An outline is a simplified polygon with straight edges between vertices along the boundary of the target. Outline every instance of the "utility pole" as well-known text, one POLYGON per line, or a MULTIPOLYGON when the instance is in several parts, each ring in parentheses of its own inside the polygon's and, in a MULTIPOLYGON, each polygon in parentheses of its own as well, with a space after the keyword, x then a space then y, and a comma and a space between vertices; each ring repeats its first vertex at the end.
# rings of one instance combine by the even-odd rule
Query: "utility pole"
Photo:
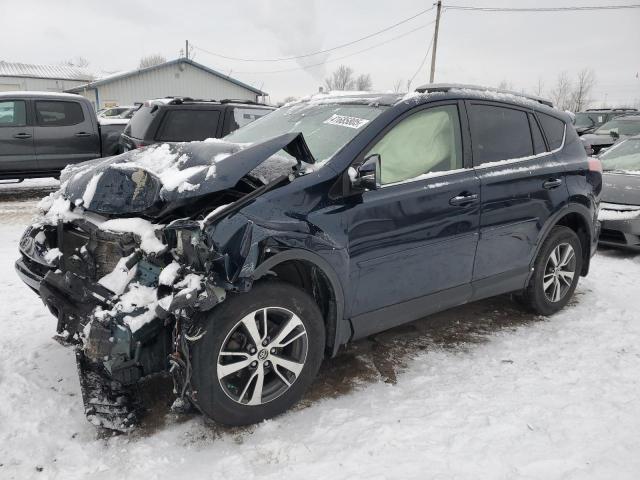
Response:
POLYGON ((188 61, 189 57, 189 41, 187 40, 185 40, 185 57, 188 61))
POLYGON ((441 0, 438 0, 437 5, 436 21, 435 26, 433 46, 431 61, 430 83, 434 83, 436 55, 438 40, 439 25, 441 14, 441 8, 442 4, 441 0))

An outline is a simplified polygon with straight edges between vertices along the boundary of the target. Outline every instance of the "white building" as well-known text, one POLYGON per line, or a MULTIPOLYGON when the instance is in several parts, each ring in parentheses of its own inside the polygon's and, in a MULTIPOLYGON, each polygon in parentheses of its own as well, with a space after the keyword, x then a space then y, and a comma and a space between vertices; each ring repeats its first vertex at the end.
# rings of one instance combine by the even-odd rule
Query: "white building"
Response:
POLYGON ((86 83, 92 80, 93 76, 85 70, 76 67, 53 65, 41 65, 17 63, 0 61, 0 91, 38 91, 61 92, 86 83))
POLYGON ((66 89, 67 92, 80 94, 89 99, 98 109, 118 105, 132 105, 149 99, 176 96, 190 97, 196 99, 237 99, 257 101, 268 94, 258 89, 189 59, 180 58, 156 66, 115 74, 78 86, 66 89))

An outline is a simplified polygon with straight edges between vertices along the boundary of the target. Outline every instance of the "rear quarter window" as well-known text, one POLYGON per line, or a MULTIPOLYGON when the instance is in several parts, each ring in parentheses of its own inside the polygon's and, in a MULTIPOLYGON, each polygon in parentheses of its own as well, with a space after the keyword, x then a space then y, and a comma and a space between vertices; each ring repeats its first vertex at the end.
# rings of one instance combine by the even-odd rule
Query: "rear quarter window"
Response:
POLYGON ((538 112, 537 115, 548 142, 550 148, 554 150, 561 147, 564 139, 565 131, 565 123, 562 121, 556 118, 546 114, 538 112))
POLYGON ((159 110, 157 106, 141 106, 133 115, 125 128, 124 133, 134 138, 141 139, 147 138, 147 133, 151 124, 160 110, 159 110))
POLYGON ((216 136, 220 115, 220 110, 172 109, 167 112, 164 117, 158 133, 155 139, 163 141, 173 141, 177 142, 186 141, 199 141, 216 136))
POLYGON ((36 101, 35 105, 37 125, 42 126, 67 126, 76 125, 84 122, 84 116, 81 104, 77 102, 59 101, 36 101))

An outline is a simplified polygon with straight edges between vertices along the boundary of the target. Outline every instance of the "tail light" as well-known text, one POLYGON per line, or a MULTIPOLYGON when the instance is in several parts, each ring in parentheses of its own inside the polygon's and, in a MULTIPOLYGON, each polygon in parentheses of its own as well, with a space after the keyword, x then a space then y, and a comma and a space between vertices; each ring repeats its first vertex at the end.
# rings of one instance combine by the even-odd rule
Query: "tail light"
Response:
POLYGON ((597 158, 593 157, 589 157, 588 160, 588 167, 589 171, 601 173, 603 172, 602 162, 597 158))

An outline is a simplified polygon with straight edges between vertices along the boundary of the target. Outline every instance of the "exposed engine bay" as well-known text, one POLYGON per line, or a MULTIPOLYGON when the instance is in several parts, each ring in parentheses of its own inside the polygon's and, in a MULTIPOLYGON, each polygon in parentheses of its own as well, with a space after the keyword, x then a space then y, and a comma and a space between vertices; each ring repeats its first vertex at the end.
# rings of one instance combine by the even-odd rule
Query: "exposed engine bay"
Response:
POLYGON ((252 273, 266 247, 262 241, 270 235, 268 229, 230 215, 266 191, 285 185, 304 173, 314 160, 300 133, 283 135, 255 145, 238 145, 220 141, 170 145, 164 144, 102 160, 68 167, 61 176, 61 189, 41 202, 42 215, 24 234, 20 243, 21 257, 15 265, 24 282, 37 292, 56 319, 60 342, 75 345, 86 414, 92 424, 124 432, 136 424, 139 414, 135 385, 141 378, 169 370, 179 402, 197 405, 197 393, 191 387, 189 345, 204 335, 196 314, 210 310, 225 299, 229 292, 247 292, 252 286, 252 273), (282 148, 288 155, 276 155, 282 148))

